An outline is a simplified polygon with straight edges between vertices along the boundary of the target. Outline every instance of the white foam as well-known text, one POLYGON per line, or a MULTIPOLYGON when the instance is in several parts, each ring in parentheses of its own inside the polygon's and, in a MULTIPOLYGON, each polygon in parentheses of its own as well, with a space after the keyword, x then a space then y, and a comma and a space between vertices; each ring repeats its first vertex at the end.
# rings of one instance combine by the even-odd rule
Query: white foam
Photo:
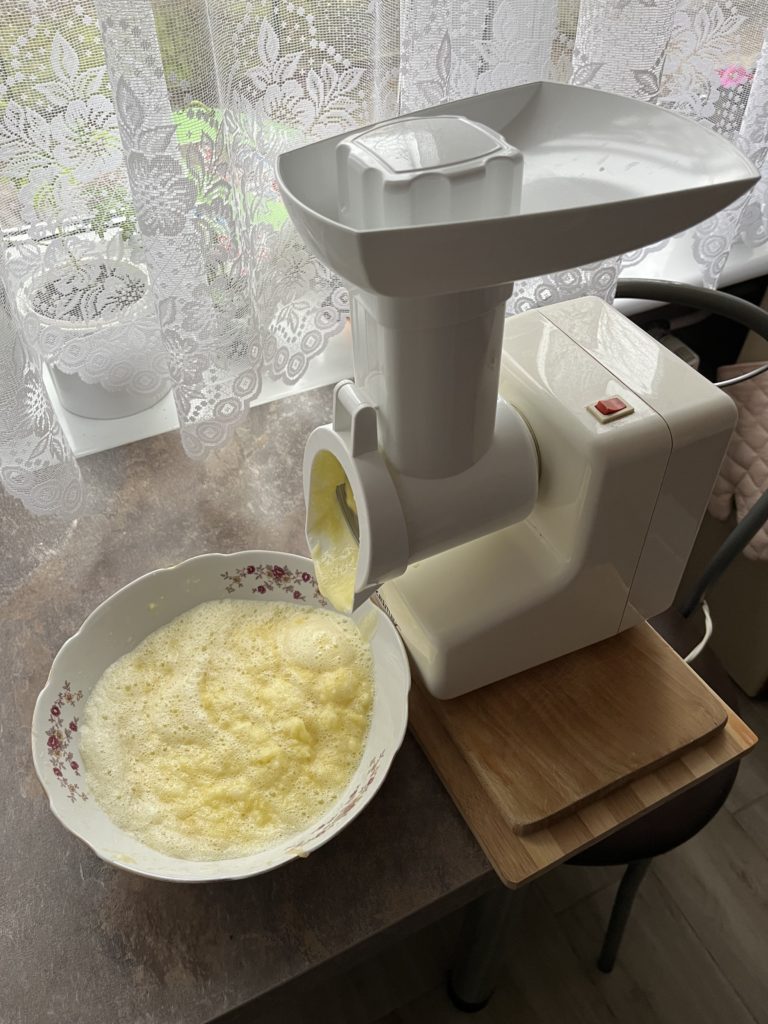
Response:
POLYGON ((156 849, 187 859, 214 859, 245 855, 296 832, 312 822, 337 798, 359 763, 368 729, 373 685, 372 657, 367 643, 351 619, 321 609, 279 603, 221 600, 200 605, 163 627, 107 669, 87 701, 81 735, 81 753, 91 794, 117 824, 156 849))

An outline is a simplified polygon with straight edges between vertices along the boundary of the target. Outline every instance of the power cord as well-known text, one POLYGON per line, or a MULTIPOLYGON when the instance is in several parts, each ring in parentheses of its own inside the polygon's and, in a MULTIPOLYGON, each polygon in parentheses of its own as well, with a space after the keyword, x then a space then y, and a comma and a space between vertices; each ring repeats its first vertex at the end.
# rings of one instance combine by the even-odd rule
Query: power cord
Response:
POLYGON ((689 665, 701 654, 711 638, 713 631, 713 625, 709 607, 706 600, 702 599, 701 606, 705 620, 705 631, 701 640, 683 660, 689 665))

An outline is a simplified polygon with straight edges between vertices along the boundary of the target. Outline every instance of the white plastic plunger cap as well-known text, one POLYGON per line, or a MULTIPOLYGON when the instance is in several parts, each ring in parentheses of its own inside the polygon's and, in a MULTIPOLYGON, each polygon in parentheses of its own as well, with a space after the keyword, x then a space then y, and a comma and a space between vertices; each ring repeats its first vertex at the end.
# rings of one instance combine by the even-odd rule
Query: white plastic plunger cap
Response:
POLYGON ((430 117, 416 117, 384 124, 348 137, 337 145, 337 160, 340 220, 348 226, 360 230, 383 229, 513 216, 519 211, 523 169, 523 155, 494 130, 461 116, 445 115, 430 117))

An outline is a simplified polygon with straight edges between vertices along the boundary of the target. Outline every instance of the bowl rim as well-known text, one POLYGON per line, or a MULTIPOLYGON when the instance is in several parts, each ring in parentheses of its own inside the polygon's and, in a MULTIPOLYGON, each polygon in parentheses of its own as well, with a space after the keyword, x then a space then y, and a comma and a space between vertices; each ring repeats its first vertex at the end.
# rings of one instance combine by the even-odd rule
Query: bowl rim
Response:
MULTIPOLYGON (((246 857, 206 861, 187 861, 191 864, 222 865, 222 872, 197 875, 177 875, 170 871, 162 873, 144 868, 139 863, 113 855, 98 845, 71 821, 66 821, 53 802, 53 788, 40 760, 43 755, 40 740, 39 719, 52 683, 56 666, 65 650, 75 643, 90 623, 106 605, 135 586, 151 577, 173 572, 199 561, 216 558, 279 561, 283 559, 299 560, 315 578, 313 561, 307 556, 289 552, 260 549, 246 549, 232 552, 204 552, 171 565, 153 569, 129 581, 100 602, 87 616, 77 630, 61 645, 54 658, 46 680, 35 701, 31 725, 32 761, 38 781, 44 792, 51 812, 64 828, 91 849, 102 861, 127 872, 154 880, 195 884, 223 881, 234 881, 261 875, 298 859, 304 859, 323 846, 353 821, 370 802, 381 787, 404 740, 408 724, 408 695, 411 685, 410 664, 400 635, 390 618, 377 604, 367 600, 361 607, 369 607, 377 615, 377 629, 384 628, 395 641, 393 647, 401 663, 405 680, 402 727, 396 731, 383 768, 365 790, 365 797, 355 808, 355 813, 345 821, 342 815, 307 849, 288 850, 273 863, 262 867, 225 871, 225 865, 246 857)), ((181 862, 184 858, 171 858, 181 862)))

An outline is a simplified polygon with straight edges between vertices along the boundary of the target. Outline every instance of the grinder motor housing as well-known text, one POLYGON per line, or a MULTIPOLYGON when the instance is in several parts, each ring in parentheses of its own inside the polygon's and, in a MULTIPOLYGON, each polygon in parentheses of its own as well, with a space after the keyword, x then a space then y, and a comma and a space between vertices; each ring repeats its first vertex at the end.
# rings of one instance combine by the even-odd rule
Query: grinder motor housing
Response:
POLYGON ((381 599, 406 640, 411 657, 428 688, 437 697, 450 698, 610 636, 665 610, 672 603, 736 420, 736 407, 730 398, 601 299, 586 296, 509 318, 504 338, 499 394, 525 417, 537 442, 541 468, 537 501, 531 514, 523 521, 411 565, 404 575, 381 586, 381 599), (616 397, 626 408, 606 417, 595 415, 597 402, 616 397))

